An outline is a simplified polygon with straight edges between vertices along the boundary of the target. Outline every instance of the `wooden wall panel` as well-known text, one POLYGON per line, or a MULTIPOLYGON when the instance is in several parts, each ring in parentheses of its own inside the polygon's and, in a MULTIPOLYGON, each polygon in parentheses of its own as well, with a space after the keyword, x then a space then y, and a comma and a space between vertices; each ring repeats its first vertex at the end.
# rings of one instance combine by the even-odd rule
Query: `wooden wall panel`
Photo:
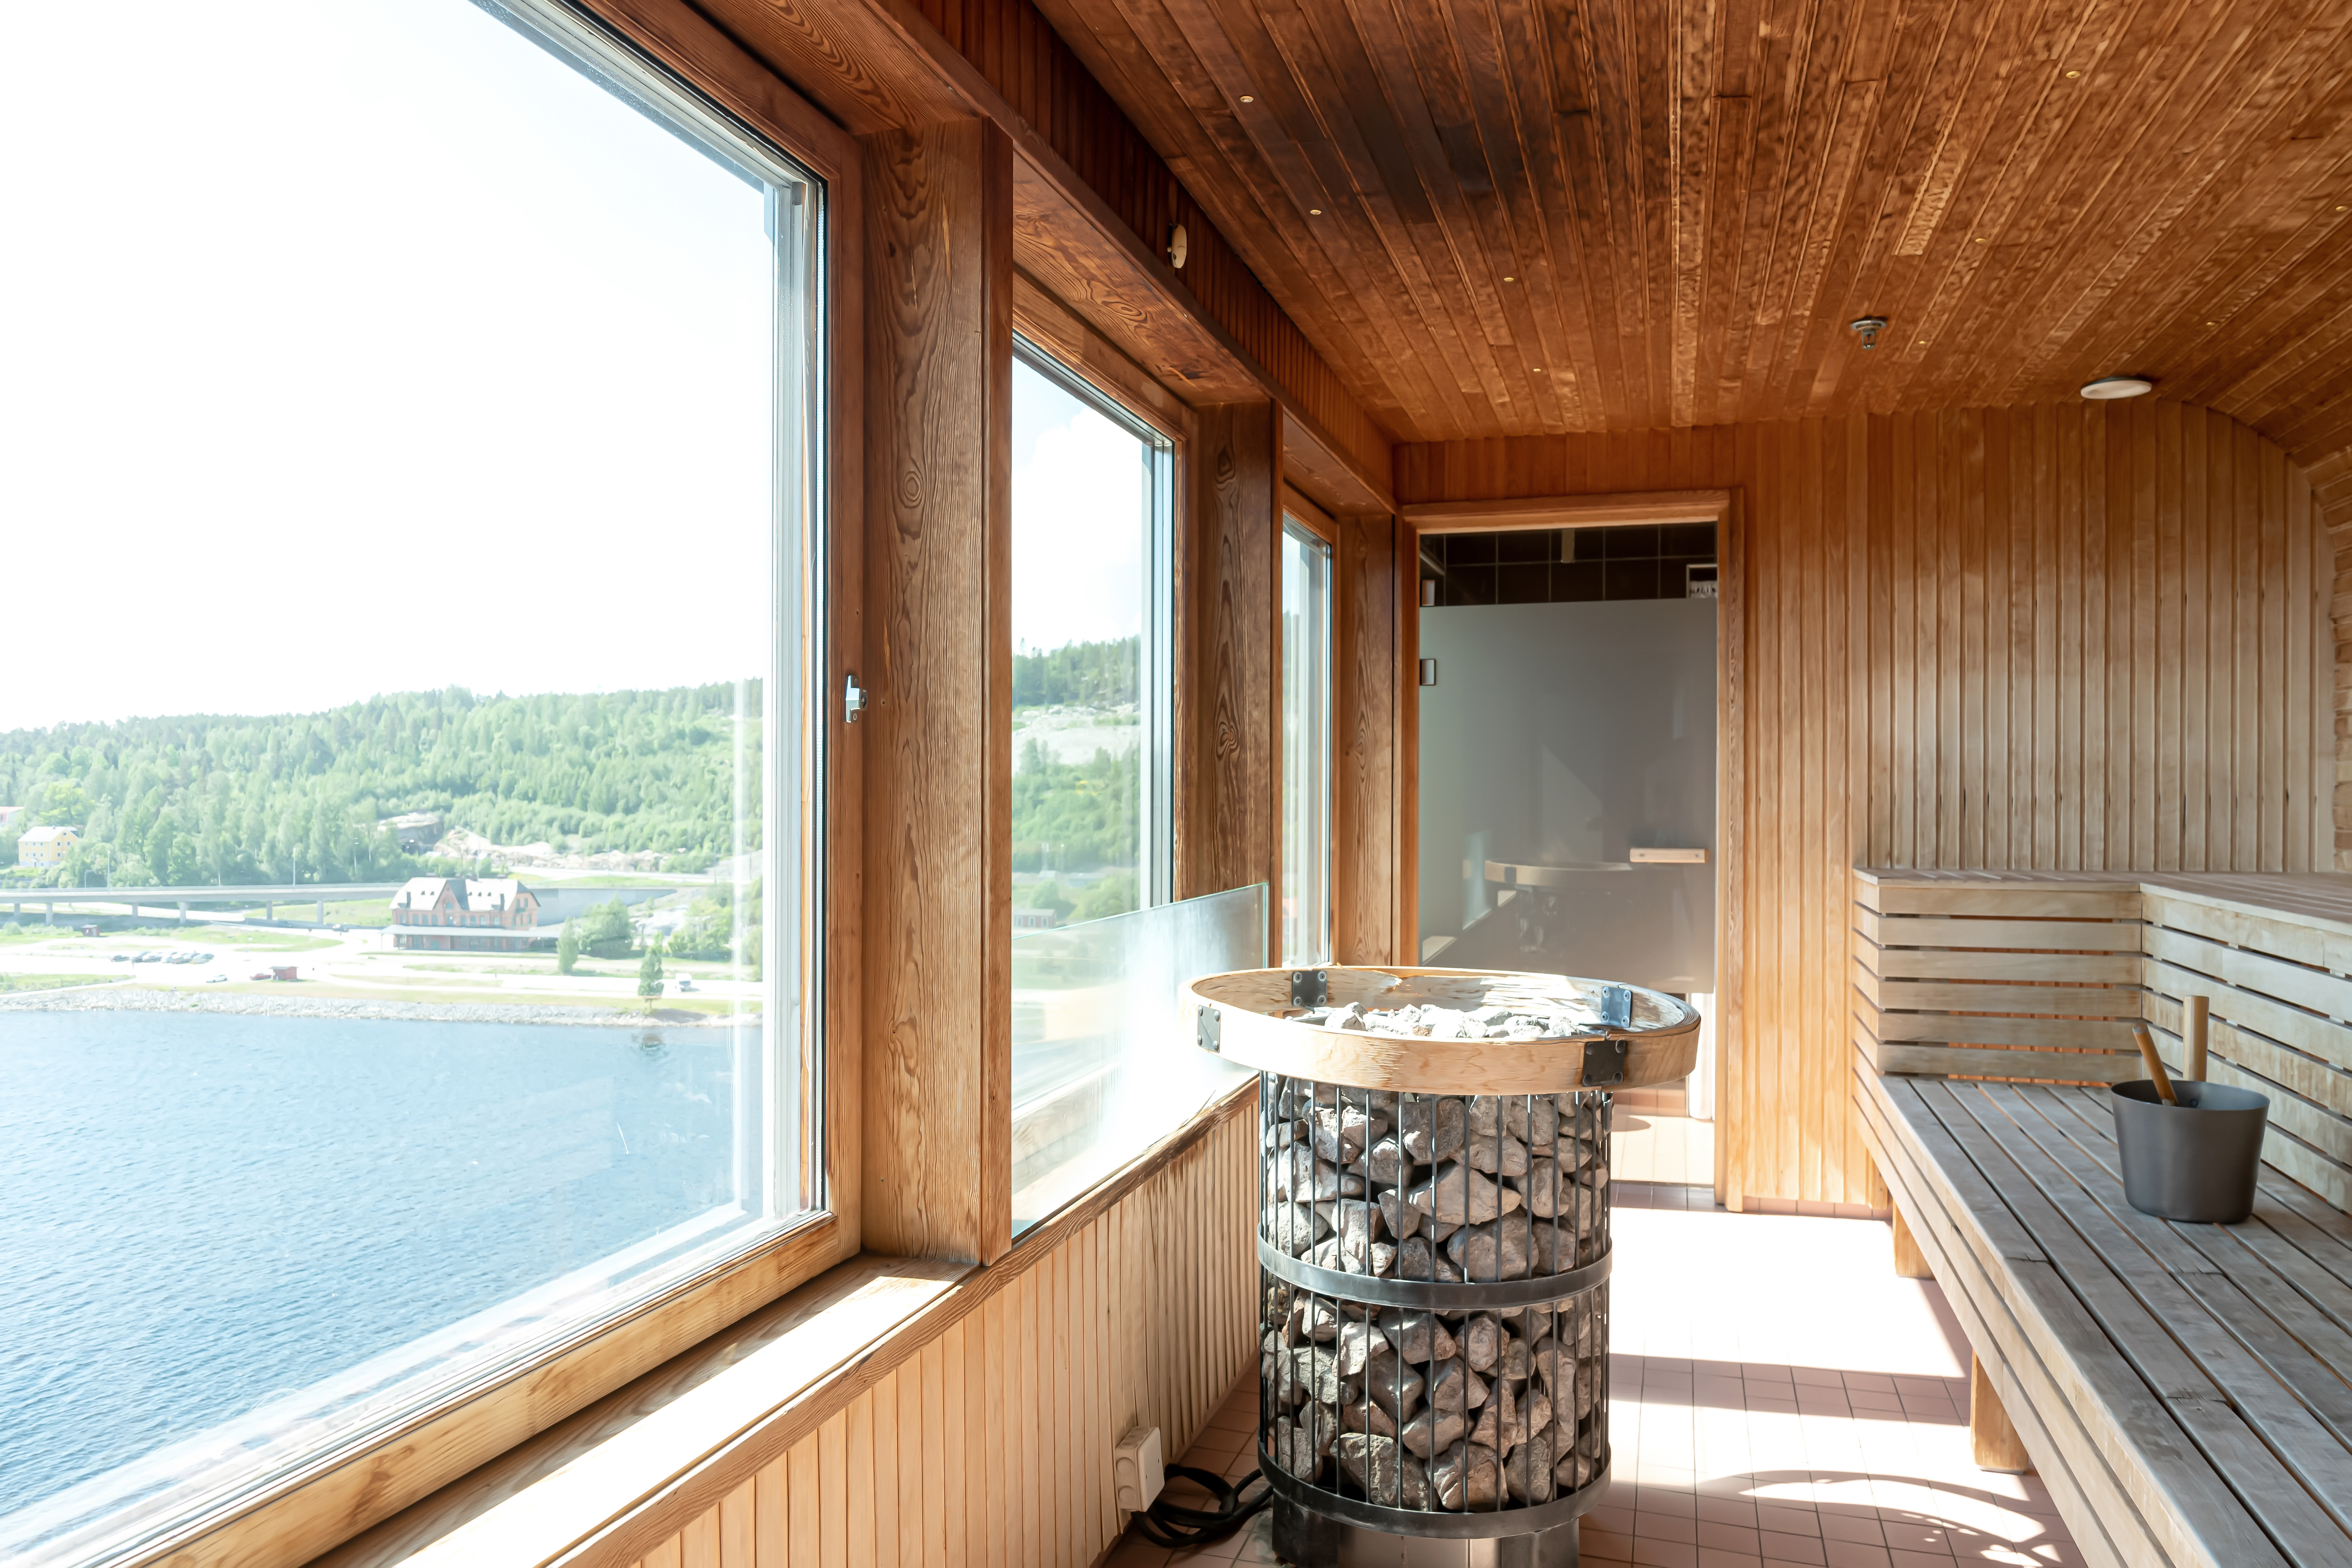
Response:
MULTIPOLYGON (((1381 516, 1336 519, 1333 764, 1333 955, 1342 963, 1412 963, 1399 936, 1397 880, 1404 852, 1397 823, 1399 809, 1397 692, 1403 668, 1398 640, 1401 530, 1393 518, 1381 516)), ((1406 582, 1412 580, 1410 536, 1401 544, 1406 582)))
POLYGON ((1191 458, 1192 543, 1182 565, 1185 613, 1180 647, 1178 894, 1186 898, 1274 879, 1277 865, 1276 640, 1278 635, 1280 415, 1271 403, 1205 405, 1196 411, 1196 438, 1191 458))
MULTIPOLYGON (((1161 1428, 1163 1454, 1180 1456, 1255 1356, 1254 1235, 1255 1100, 1247 1097, 1205 1137, 1184 1150, 1121 1201, 1010 1270, 995 1292, 920 1346, 908 1347, 864 1389, 783 1451, 748 1470, 716 1504, 661 1527, 676 1532, 628 1560, 645 1568, 877 1568, 880 1563, 915 1568, 1088 1568, 1116 1540, 1123 1522, 1114 1504, 1112 1447, 1135 1425, 1161 1428)), ((571 1561, 613 1562, 592 1552, 571 1561)))
POLYGON ((967 121, 865 138, 868 519, 866 683, 876 700, 867 716, 863 1226, 868 1250, 985 1263, 1008 1246, 1010 1217, 1010 861, 1003 824, 1010 812, 1010 667, 1011 146, 987 121, 967 121))
POLYGON ((916 9, 1135 235, 1150 256, 1164 256, 1173 225, 1183 224, 1189 239, 1186 265, 1165 275, 1265 371, 1349 455, 1385 479, 1390 437, 1363 410, 1329 365, 1280 307, 1200 204, 1056 31, 1066 12, 1050 21, 1032 0, 916 0, 916 9))
POLYGON ((1844 879, 1851 867, 2276 871, 2326 868, 2331 858, 2333 660, 2327 611, 2333 565, 2306 479, 2277 447, 2225 416, 2150 400, 1822 420, 1594 437, 1528 437, 1399 447, 1400 502, 1737 486, 1733 604, 1741 616, 1723 697, 1737 705, 1726 751, 1726 931, 1717 1115, 1726 1197, 1867 1203, 1868 1164, 1849 1109, 1844 879))

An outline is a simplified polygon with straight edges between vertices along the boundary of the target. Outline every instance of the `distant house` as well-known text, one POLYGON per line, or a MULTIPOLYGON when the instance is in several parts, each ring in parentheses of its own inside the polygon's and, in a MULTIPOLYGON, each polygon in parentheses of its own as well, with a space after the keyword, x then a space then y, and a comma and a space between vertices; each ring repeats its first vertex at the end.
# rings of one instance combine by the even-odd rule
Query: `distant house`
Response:
POLYGON ((0 805, 0 831, 5 831, 26 816, 29 808, 19 805, 0 805))
POLYGON ((426 951, 520 952, 537 936, 539 902, 535 894, 515 879, 418 877, 410 879, 391 901, 394 948, 426 951))
POLYGON ((1054 929, 1059 924, 1057 911, 1050 907, 1016 906, 1013 910, 1013 929, 1016 932, 1054 929))
POLYGON ((55 867, 64 864, 79 839, 79 830, 69 826, 37 826, 25 831, 18 842, 17 858, 19 866, 35 867, 55 867))

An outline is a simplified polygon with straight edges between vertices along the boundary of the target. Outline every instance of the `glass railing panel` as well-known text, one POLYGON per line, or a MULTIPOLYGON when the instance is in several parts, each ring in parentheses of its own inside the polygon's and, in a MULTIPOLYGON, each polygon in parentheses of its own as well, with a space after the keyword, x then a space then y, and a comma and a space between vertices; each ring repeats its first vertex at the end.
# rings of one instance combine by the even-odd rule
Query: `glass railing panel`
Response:
POLYGON ((1267 917, 1263 884, 1065 927, 1018 932, 1013 941, 1013 1229, 1016 1235, 1041 1221, 1252 1075, 1198 1049, 1182 988, 1201 975, 1264 966, 1267 917))

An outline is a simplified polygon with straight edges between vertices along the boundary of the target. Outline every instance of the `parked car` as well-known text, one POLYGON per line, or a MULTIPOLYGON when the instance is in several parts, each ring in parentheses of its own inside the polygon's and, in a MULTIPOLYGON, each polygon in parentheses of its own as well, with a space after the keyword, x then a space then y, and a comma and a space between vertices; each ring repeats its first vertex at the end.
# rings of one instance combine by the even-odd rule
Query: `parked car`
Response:
POLYGON ((142 963, 161 962, 163 954, 153 952, 144 952, 137 955, 131 962, 142 963))
POLYGON ((131 955, 119 952, 111 955, 111 962, 121 963, 130 961, 131 955))
POLYGON ((250 981, 270 981, 273 973, 266 968, 253 973, 248 977, 250 981))

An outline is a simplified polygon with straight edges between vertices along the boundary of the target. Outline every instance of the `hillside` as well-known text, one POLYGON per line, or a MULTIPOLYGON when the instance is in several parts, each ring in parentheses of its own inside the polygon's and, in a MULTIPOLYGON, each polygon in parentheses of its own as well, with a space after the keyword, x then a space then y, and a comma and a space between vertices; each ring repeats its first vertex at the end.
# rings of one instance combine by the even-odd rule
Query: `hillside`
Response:
MULTIPOLYGON (((431 868, 376 826, 383 817, 425 810, 499 844, 546 841, 586 853, 646 849, 706 861, 732 853, 737 688, 708 686, 598 694, 479 697, 462 689, 390 695, 316 714, 148 719, 0 733, 0 803, 28 805, 37 822, 80 826, 84 841, 67 879, 94 881, 110 862, 114 884, 255 883, 307 880, 383 880, 431 868)), ((757 754, 760 695, 754 682, 744 696, 743 740, 757 754)), ((0 866, 14 867, 23 818, 0 832, 0 866)), ((758 800, 753 799, 745 848, 759 845, 758 800)))

